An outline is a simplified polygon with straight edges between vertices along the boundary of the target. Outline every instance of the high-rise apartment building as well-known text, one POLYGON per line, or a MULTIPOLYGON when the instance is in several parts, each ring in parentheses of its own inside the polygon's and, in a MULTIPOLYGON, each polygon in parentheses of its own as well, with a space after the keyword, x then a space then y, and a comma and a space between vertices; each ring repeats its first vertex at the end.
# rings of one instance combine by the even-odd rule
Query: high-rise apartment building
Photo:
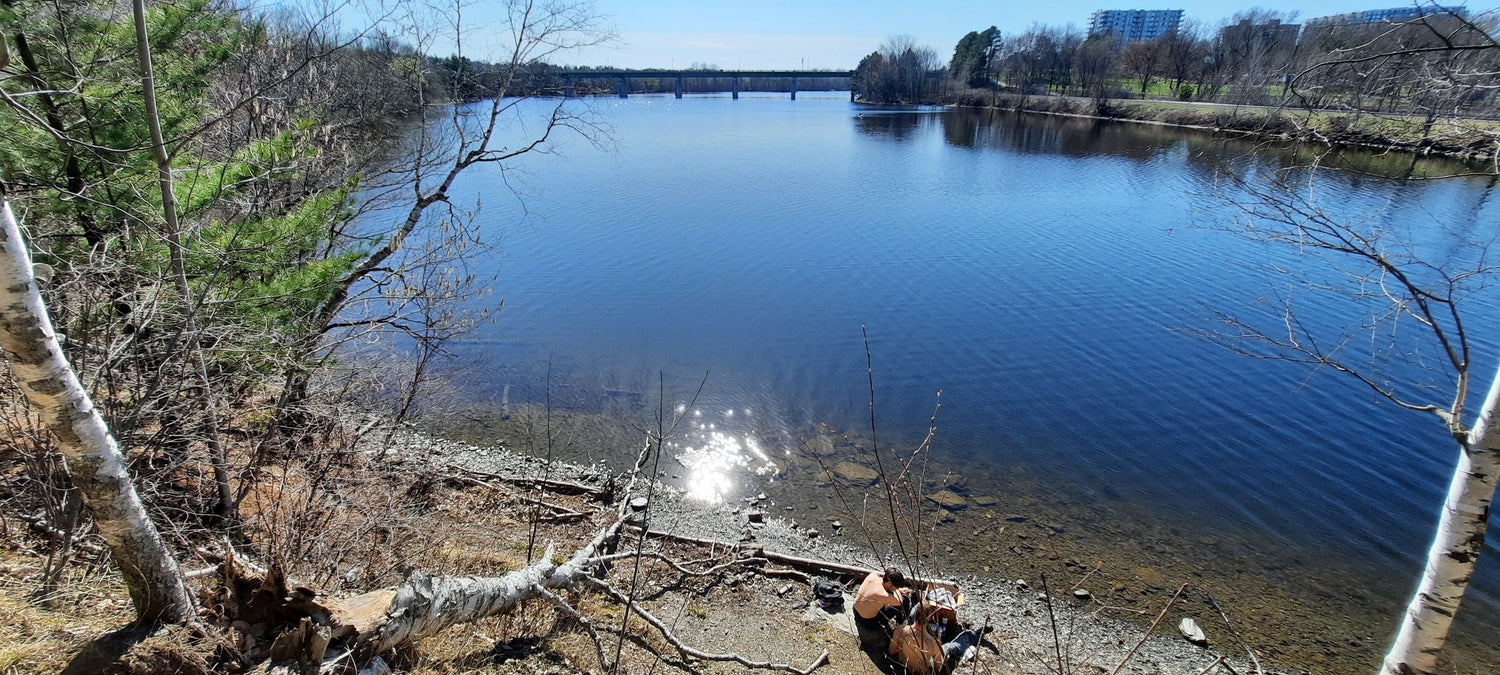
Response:
POLYGON ((1424 4, 1386 9, 1368 10, 1311 18, 1305 22, 1310 29, 1323 26, 1383 23, 1398 23, 1438 14, 1453 14, 1464 18, 1467 14, 1466 6, 1460 5, 1452 6, 1430 5, 1424 4))
POLYGON ((1089 35, 1109 34, 1116 46, 1122 46, 1131 42, 1149 40, 1176 32, 1180 25, 1185 10, 1098 10, 1090 16, 1089 35))

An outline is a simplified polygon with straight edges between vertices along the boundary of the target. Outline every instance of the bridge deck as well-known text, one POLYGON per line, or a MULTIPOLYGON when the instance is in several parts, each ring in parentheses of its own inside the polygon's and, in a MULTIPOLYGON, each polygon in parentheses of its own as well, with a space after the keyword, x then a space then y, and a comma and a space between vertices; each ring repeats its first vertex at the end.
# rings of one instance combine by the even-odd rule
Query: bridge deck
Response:
POLYGON ((851 78, 854 71, 739 71, 717 70, 641 70, 597 71, 561 71, 553 74, 563 77, 572 78, 675 78, 766 77, 774 78, 781 77, 816 78, 851 78))

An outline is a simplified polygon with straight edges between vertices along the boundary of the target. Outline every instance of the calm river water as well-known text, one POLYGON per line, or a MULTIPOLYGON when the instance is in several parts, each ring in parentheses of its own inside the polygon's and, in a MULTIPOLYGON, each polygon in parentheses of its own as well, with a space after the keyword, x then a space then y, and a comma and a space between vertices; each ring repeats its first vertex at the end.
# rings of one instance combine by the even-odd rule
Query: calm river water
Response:
MULTIPOLYGON (((947 538, 967 542, 950 566, 960 571, 1020 574, 1032 561, 1000 527, 1011 514, 1059 526, 1062 556, 1104 563, 1119 593, 1147 595, 1140 606, 1160 607, 1152 592, 1191 579, 1220 591, 1263 649, 1320 673, 1371 669, 1418 571, 1457 451, 1438 420, 1393 406, 1347 378, 1298 364, 1246 358, 1191 334, 1213 326, 1213 309, 1260 318, 1290 297, 1303 321, 1332 342, 1352 328, 1351 353, 1389 342, 1397 352, 1382 375, 1398 382, 1433 379, 1408 363, 1405 340, 1421 333, 1405 322, 1394 333, 1361 331, 1353 300, 1293 284, 1268 269, 1276 265, 1328 278, 1320 263, 1218 230, 1240 214, 1221 199, 1236 192, 1215 177, 1218 161, 1247 154, 1263 170, 1306 162, 1310 156, 1197 133, 1146 126, 971 111, 880 110, 858 106, 839 96, 802 93, 794 103, 783 96, 599 99, 583 102, 608 120, 619 148, 609 153, 567 140, 558 155, 528 157, 507 180, 523 191, 520 202, 483 166, 462 177, 455 204, 484 200, 478 218, 500 246, 476 271, 497 274, 498 320, 456 345, 453 385, 478 401, 540 402, 549 363, 554 406, 641 416, 655 408, 658 373, 664 375, 669 407, 682 406, 693 427, 678 440, 675 477, 707 500, 782 490, 784 502, 817 506, 816 467, 804 445, 822 422, 869 436, 863 324, 873 353, 881 441, 899 447, 921 439, 942 390, 932 459, 966 496, 993 496, 998 506, 961 511, 947 538), (695 407, 685 407, 706 371, 709 376, 695 407)), ((1496 233, 1500 204, 1494 181, 1475 178, 1406 182, 1328 170, 1315 177, 1316 202, 1336 216, 1401 234, 1434 260, 1461 260, 1496 233)), ((1500 553, 1489 547, 1463 613, 1460 646, 1493 665, 1483 646, 1500 635, 1500 553)), ((1500 360, 1495 293, 1481 293, 1466 304, 1482 393, 1500 360)), ((1351 157, 1367 171, 1400 170, 1409 157, 1351 157)))

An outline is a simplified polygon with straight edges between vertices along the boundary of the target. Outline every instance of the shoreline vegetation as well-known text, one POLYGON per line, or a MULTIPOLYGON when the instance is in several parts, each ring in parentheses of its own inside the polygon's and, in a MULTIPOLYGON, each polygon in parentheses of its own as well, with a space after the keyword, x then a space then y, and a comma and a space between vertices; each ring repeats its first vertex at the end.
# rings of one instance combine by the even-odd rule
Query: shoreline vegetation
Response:
POLYGON ((1423 119, 1354 112, 1303 110, 1272 106, 1187 103, 1144 99, 1112 99, 1098 100, 1061 96, 1041 96, 1025 97, 973 90, 945 105, 958 108, 1004 110, 1016 112, 1153 125, 1239 135, 1334 148, 1355 148, 1384 152, 1401 152, 1421 156, 1441 156, 1473 163, 1490 163, 1500 157, 1500 122, 1474 119, 1428 121, 1423 119))

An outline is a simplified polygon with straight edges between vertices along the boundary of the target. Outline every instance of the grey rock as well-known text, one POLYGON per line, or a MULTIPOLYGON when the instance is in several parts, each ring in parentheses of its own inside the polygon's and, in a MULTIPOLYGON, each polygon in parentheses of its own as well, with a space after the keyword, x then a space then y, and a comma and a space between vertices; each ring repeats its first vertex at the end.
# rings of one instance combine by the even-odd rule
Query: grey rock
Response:
POLYGON ((1206 636, 1201 629, 1192 618, 1184 617, 1178 625, 1179 630, 1188 641, 1199 646, 1208 646, 1208 641, 1206 636))

